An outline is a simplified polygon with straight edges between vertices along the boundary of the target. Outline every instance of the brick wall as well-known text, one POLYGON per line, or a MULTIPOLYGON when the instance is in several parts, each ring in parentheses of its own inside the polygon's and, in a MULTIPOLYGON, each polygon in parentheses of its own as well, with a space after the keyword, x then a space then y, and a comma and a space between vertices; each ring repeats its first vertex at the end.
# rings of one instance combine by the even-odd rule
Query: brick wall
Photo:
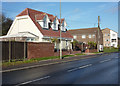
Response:
POLYGON ((27 55, 28 59, 32 58, 36 58, 45 57, 54 56, 54 44, 45 42, 37 43, 28 42, 27 47, 27 55))
POLYGON ((97 52, 97 49, 87 49, 86 48, 85 53, 92 53, 97 52))
MULTIPOLYGON (((62 51, 62 55, 66 55, 73 54, 81 53, 81 51, 62 51)), ((59 52, 54 52, 54 56, 60 56, 59 52)))
POLYGON ((103 31, 103 42, 104 46, 109 47, 110 46, 110 29, 106 28, 107 29, 103 29, 102 33, 103 31), (106 41, 106 39, 109 39, 109 41, 106 41), (105 34, 106 34, 106 35, 105 36, 105 34), (109 34, 109 35, 108 36, 108 34, 109 34), (109 43, 109 46, 108 45, 109 43))

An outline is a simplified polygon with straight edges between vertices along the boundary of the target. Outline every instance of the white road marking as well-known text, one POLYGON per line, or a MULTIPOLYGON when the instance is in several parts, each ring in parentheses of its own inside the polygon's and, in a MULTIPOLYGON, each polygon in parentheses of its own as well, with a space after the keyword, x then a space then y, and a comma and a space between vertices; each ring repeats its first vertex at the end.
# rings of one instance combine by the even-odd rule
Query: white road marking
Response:
POLYGON ((76 68, 68 70, 68 72, 71 72, 77 70, 79 68, 76 68))
POLYGON ((41 78, 29 81, 22 83, 21 83, 17 85, 14 86, 17 86, 24 85, 30 83, 37 81, 38 81, 49 78, 51 76, 48 76, 41 78))
POLYGON ((80 66, 80 67, 68 70, 68 72, 70 72, 80 69, 85 68, 92 65, 93 64, 87 64, 89 65, 80 66))
POLYGON ((114 57, 117 58, 119 57, 114 57))
POLYGON ((99 62, 101 63, 106 62, 111 60, 112 59, 109 59, 105 60, 99 62))
POLYGON ((92 64, 90 64, 83 66, 79 67, 80 69, 90 66, 92 66, 92 64))
POLYGON ((27 69, 32 68, 44 66, 56 64, 68 62, 74 61, 82 59, 92 58, 90 57, 86 57, 88 58, 83 58, 71 60, 64 61, 51 63, 44 64, 40 65, 36 65, 25 67, 13 69, 4 70, 0 71, 0 73, 3 72, 9 72, 14 71, 27 69))

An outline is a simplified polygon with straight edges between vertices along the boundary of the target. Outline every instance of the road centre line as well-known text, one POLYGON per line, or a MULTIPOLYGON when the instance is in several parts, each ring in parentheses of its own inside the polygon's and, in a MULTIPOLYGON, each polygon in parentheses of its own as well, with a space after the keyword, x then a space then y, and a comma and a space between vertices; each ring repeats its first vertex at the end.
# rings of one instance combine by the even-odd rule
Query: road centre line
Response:
POLYGON ((17 86, 24 85, 30 83, 37 81, 38 81, 49 78, 51 76, 47 76, 45 77, 44 77, 37 79, 29 81, 22 83, 21 83, 17 85, 14 86, 17 86))
POLYGON ((32 68, 44 66, 49 65, 61 63, 69 62, 78 60, 82 59, 93 58, 91 57, 86 57, 88 58, 83 58, 71 60, 64 61, 51 63, 41 65, 37 65, 25 67, 13 69, 11 69, 0 71, 0 73, 3 72, 8 72, 20 70, 32 68))
POLYGON ((89 65, 79 66, 81 67, 71 69, 66 72, 70 72, 80 69, 85 68, 89 66, 92 66, 92 64, 87 64, 89 65))
POLYGON ((117 58, 119 57, 114 57, 117 58))
POLYGON ((109 59, 105 60, 99 62, 101 63, 106 62, 111 60, 112 59, 109 59))
POLYGON ((80 69, 90 66, 92 66, 92 64, 87 64, 89 65, 86 65, 79 67, 80 69))
POLYGON ((62 63, 74 61, 78 60, 91 58, 95 57, 97 56, 92 56, 90 57, 89 57, 77 59, 70 60, 58 62, 49 63, 47 64, 37 65, 25 67, 12 69, 4 70, 0 71, 0 73, 4 72, 8 72, 20 70, 28 69, 38 67, 50 65, 62 63))

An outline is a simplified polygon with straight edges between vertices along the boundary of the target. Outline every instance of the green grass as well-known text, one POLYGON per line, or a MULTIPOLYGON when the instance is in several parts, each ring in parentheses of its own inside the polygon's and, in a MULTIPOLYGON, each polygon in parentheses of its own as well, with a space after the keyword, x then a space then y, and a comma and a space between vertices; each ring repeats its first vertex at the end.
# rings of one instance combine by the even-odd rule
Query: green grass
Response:
POLYGON ((118 52, 118 48, 112 48, 114 47, 108 48, 106 47, 102 50, 106 53, 117 52, 118 52))
MULTIPOLYGON (((37 62, 43 60, 55 59, 59 59, 61 57, 57 56, 52 56, 48 57, 44 57, 38 58, 34 58, 23 61, 18 61, 12 60, 12 62, 3 62, 2 65, 4 67, 12 66, 17 65, 29 63, 37 62)), ((62 57, 70 57, 75 55, 65 55, 62 57)))
POLYGON ((62 57, 71 57, 75 55, 73 55, 65 55, 62 57))
POLYGON ((98 54, 103 52, 94 52, 94 54, 98 54))
POLYGON ((77 55, 86 55, 82 53, 76 53, 78 54, 74 54, 77 55))

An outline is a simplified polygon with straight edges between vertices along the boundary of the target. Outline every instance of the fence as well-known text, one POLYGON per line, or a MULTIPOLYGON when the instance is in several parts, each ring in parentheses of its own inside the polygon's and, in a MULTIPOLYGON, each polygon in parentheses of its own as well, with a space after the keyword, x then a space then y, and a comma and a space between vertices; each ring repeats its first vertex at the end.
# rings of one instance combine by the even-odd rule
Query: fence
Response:
POLYGON ((13 60, 20 59, 24 59, 25 56, 27 59, 27 50, 24 49, 27 48, 27 43, 25 42, 18 42, 10 41, 12 42, 8 41, 3 41, 1 42, 0 43, 1 45, 2 43, 2 60, 13 60))
POLYGON ((28 59, 33 58, 46 57, 50 56, 54 56, 54 45, 51 43, 43 42, 39 43, 27 42, 23 42, 9 41, 4 41, 0 42, 1 45, 2 43, 2 59, 3 61, 18 60, 27 58, 28 59))
MULTIPOLYGON (((21 60, 28 58, 26 59, 37 58, 45 57, 54 56, 59 56, 59 52, 54 52, 54 45, 53 43, 43 42, 36 43, 32 42, 24 42, 8 41, 2 41, 1 43, 0 41, 0 45, 2 42, 2 60, 5 61, 15 60, 19 60, 23 59, 21 60)), ((81 53, 81 51, 64 51, 63 50, 62 55, 66 55, 71 54, 81 53)))

